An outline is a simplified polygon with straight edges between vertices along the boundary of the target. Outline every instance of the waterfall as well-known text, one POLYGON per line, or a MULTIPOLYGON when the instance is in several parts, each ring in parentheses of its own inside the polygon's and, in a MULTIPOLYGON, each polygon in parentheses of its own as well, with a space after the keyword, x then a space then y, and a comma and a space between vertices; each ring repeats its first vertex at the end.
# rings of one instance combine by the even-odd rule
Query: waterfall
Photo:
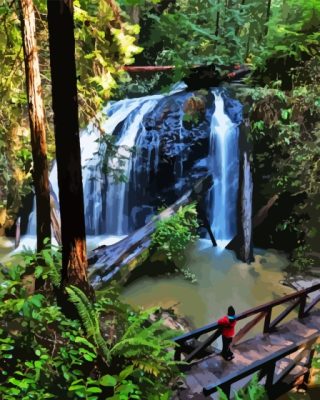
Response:
POLYGON ((215 99, 215 110, 212 117, 210 131, 210 159, 211 169, 213 173, 213 188, 210 195, 211 221, 211 227, 217 242, 218 246, 224 248, 232 239, 236 235, 237 229, 237 200, 238 190, 239 168, 238 131, 238 124, 233 123, 225 111, 225 106, 222 92, 218 90, 213 90, 213 94, 215 99))
MULTIPOLYGON (((103 170, 101 161, 106 151, 106 144, 101 138, 101 133, 92 123, 82 132, 80 138, 83 186, 84 190, 84 200, 86 231, 87 235, 102 235, 111 234, 120 235, 127 234, 129 230, 128 223, 128 212, 127 205, 129 186, 129 179, 134 161, 132 150, 138 137, 143 136, 144 128, 142 122, 144 118, 164 96, 156 95, 133 99, 127 99, 109 104, 103 111, 108 117, 102 126, 105 133, 111 135, 117 133, 116 143, 118 150, 117 154, 108 161, 108 167, 116 172, 121 169, 125 178, 125 182, 118 182, 114 176, 107 177, 103 170)), ((51 192, 57 206, 59 195, 56 163, 54 163, 49 177, 51 192)), ((29 217, 26 235, 36 236, 36 222, 35 199, 33 209, 29 217)))
MULTIPOLYGON (((105 238, 111 235, 125 235, 145 224, 162 204, 170 204, 176 200, 188 186, 208 172, 214 176, 214 186, 210 193, 209 205, 212 230, 220 247, 225 247, 237 232, 237 210, 239 170, 238 127, 242 118, 240 103, 226 96, 222 89, 212 89, 212 96, 207 98, 206 116, 200 124, 191 128, 183 125, 184 105, 190 94, 182 91, 184 87, 178 86, 176 90, 166 95, 156 95, 110 102, 103 112, 107 117, 103 125, 103 131, 116 143, 116 154, 110 155, 106 160, 107 144, 100 132, 92 123, 82 131, 80 137, 86 232, 87 236, 105 238), (114 173, 106 175, 103 166, 107 165, 114 173), (213 97, 215 105, 214 113, 211 110, 213 97), (123 179, 119 181, 119 170, 121 170, 123 179)), ((50 176, 51 194, 58 210, 58 188, 56 163, 54 163, 50 176)), ((28 235, 36 235, 35 206, 29 218, 28 235)), ((250 170, 245 181, 249 186, 250 170)))
POLYGON ((132 151, 138 136, 142 137, 145 131, 142 121, 147 114, 152 111, 159 101, 164 96, 152 96, 134 100, 137 110, 129 114, 118 137, 117 146, 119 146, 118 152, 114 158, 109 163, 110 168, 114 169, 121 168, 124 173, 124 179, 120 182, 112 176, 108 178, 107 201, 106 217, 107 223, 107 232, 110 234, 121 235, 128 234, 130 230, 129 223, 129 214, 128 199, 130 184, 130 177, 132 169, 135 163, 132 155, 132 151))

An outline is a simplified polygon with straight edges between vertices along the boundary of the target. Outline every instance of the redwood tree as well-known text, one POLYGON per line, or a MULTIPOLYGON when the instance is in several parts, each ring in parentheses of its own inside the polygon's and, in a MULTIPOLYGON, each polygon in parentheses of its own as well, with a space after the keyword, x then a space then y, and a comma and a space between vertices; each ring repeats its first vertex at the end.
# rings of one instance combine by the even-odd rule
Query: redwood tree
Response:
POLYGON ((73 5, 71 0, 47 0, 48 19, 52 89, 52 104, 54 115, 54 126, 55 136, 61 221, 62 261, 62 282, 61 289, 70 284, 80 287, 90 297, 92 293, 87 276, 87 263, 83 195, 80 146, 78 114, 77 87, 77 81, 75 61, 75 46, 73 16, 73 5))
POLYGON ((42 97, 42 91, 36 37, 36 31, 34 7, 32 0, 20 0, 20 13, 22 37, 24 54, 29 115, 33 163, 33 178, 35 190, 36 200, 37 230, 37 250, 42 251, 45 237, 51 239, 50 206, 50 195, 48 173, 47 151, 46 140, 45 117, 44 107, 42 97))

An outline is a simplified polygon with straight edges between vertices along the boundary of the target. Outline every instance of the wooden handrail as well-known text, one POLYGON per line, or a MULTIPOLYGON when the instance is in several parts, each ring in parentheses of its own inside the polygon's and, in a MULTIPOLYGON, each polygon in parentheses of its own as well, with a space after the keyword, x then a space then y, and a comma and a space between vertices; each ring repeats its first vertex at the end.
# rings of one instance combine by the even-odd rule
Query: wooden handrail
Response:
POLYGON ((259 360, 253 363, 249 366, 243 369, 240 373, 236 372, 221 380, 214 384, 204 387, 203 390, 204 395, 208 396, 216 391, 218 387, 223 388, 227 388, 227 397, 230 392, 230 385, 260 370, 267 370, 273 374, 267 373, 268 377, 267 382, 273 382, 274 367, 276 362, 290 354, 291 354, 303 347, 310 346, 315 343, 319 336, 319 333, 315 333, 311 338, 302 340, 297 343, 287 347, 269 356, 262 360, 259 360))
POLYGON ((255 318, 243 327, 234 337, 232 341, 233 346, 234 345, 240 341, 254 326, 260 322, 260 320, 266 317, 267 312, 263 312, 259 314, 258 314, 255 318))
MULTIPOLYGON (((250 309, 235 316, 237 321, 247 318, 256 314, 261 314, 254 319, 252 323, 249 322, 246 327, 250 328, 242 332, 241 338, 262 318, 262 315, 265 316, 265 320, 263 332, 265 333, 269 332, 275 328, 277 324, 283 320, 296 306, 300 306, 299 309, 298 317, 302 318, 307 315, 310 310, 320 301, 320 295, 315 298, 310 304, 306 304, 307 295, 315 291, 320 290, 320 284, 317 284, 310 287, 285 296, 281 298, 250 309), (273 307, 286 303, 293 300, 297 300, 285 310, 273 321, 271 321, 271 315, 273 307)), ((218 323, 214 322, 203 327, 177 337, 173 339, 176 343, 181 345, 188 340, 202 336, 202 335, 216 330, 220 327, 218 323)), ((206 343, 212 344, 212 340, 206 340, 205 342, 200 344, 198 348, 192 351, 192 353, 188 355, 187 360, 191 361, 203 350, 207 347, 206 343)), ((178 354, 180 359, 181 351, 177 349, 177 354, 178 354)), ((237 341, 241 340, 239 337, 237 341)), ((215 335, 210 336, 214 337, 215 335)))

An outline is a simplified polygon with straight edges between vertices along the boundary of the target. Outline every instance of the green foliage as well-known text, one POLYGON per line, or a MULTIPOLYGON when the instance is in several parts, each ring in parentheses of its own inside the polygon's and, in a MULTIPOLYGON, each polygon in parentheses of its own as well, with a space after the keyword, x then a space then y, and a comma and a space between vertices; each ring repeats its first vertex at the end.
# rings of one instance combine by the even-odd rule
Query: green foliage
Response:
POLYGON ((268 33, 266 45, 260 55, 262 62, 271 57, 275 58, 286 57, 292 57, 298 60, 305 56, 314 56, 319 53, 320 45, 320 34, 318 30, 320 22, 320 3, 316 0, 305 1, 301 0, 288 0, 284 2, 277 0, 273 0, 272 15, 268 25, 268 33))
MULTIPOLYGON (((104 116, 101 111, 115 89, 118 83, 130 79, 121 66, 133 63, 135 54, 143 50, 135 44, 139 26, 130 24, 114 0, 76 0, 74 4, 77 74, 79 76, 78 85, 80 126, 86 126, 91 120, 101 132, 105 133, 103 129, 104 116)), ((21 199, 31 191, 32 179, 32 162, 30 140, 28 129, 28 115, 22 43, 19 16, 19 1, 0 0, 0 55, 2 62, 0 66, 0 115, 2 123, 0 129, 0 228, 12 225, 21 205, 21 199)), ((53 117, 51 109, 51 79, 50 75, 48 33, 46 17, 46 0, 34 0, 36 19, 36 32, 42 81, 42 91, 47 121, 47 139, 49 161, 55 157, 55 149, 53 135, 53 117)), ((107 149, 111 155, 116 153, 112 139, 106 134, 107 149)))
POLYGON ((110 358, 109 351, 100 331, 99 320, 99 315, 96 311, 94 307, 82 291, 78 288, 74 286, 71 286, 66 289, 71 301, 76 305, 78 312, 83 322, 86 332, 87 336, 92 338, 96 346, 100 352, 103 356, 106 362, 109 362, 110 358))
POLYGON ((127 22, 118 5, 114 0, 97 0, 93 1, 83 0, 78 0, 74 2, 75 11, 74 16, 75 21, 76 55, 80 77, 78 84, 80 107, 83 122, 87 123, 89 120, 94 119, 102 130, 102 125, 103 119, 99 121, 99 116, 98 111, 101 111, 103 107, 117 86, 117 81, 128 81, 128 76, 122 68, 123 65, 128 65, 134 62, 134 55, 143 50, 135 44, 135 36, 139 31, 139 26, 131 24, 127 22))
POLYGON ((320 73, 318 57, 311 59, 302 66, 291 71, 294 87, 290 92, 279 89, 281 82, 276 82, 271 86, 250 90, 253 101, 250 113, 251 124, 251 140, 254 148, 253 155, 254 173, 256 185, 256 191, 263 199, 261 206, 274 195, 289 195, 294 206, 293 211, 289 215, 282 218, 275 230, 274 234, 288 234, 297 241, 291 246, 296 249, 291 253, 291 263, 288 272, 293 273, 300 273, 307 270, 314 262, 310 254, 317 249, 316 236, 320 228, 319 211, 320 187, 319 183, 320 169, 320 109, 317 102, 320 97, 320 88, 319 81, 320 73))
MULTIPOLYGON (((31 250, 25 250, 20 253, 24 264, 24 269, 30 268, 34 273, 35 278, 39 278, 41 277, 46 280, 48 279, 52 283, 54 287, 58 287, 60 285, 61 275, 61 271, 62 259, 61 252, 59 247, 51 244, 46 238, 44 241, 44 249, 37 253, 31 250)), ((10 269, 9 272, 10 275, 10 269)))
POLYGON ((179 78, 179 74, 187 65, 214 63, 221 64, 239 62, 243 61, 245 45, 242 47, 239 37, 236 35, 235 30, 244 24, 244 16, 243 12, 248 7, 243 7, 241 11, 238 6, 229 8, 224 6, 223 2, 214 2, 206 0, 184 2, 186 1, 178 0, 175 6, 161 15, 156 15, 149 12, 148 16, 151 21, 151 31, 148 37, 142 44, 146 49, 154 47, 161 48, 161 52, 151 55, 156 58, 156 62, 160 64, 172 64, 178 67, 180 71, 176 71, 176 78, 179 78), (220 21, 219 32, 216 32, 215 24, 217 19, 217 13, 220 13, 220 21))
MULTIPOLYGON (((258 382, 258 377, 256 373, 250 382, 245 388, 240 390, 234 394, 235 396, 235 400, 266 400, 267 398, 267 394, 263 386, 258 382)), ((227 398, 223 391, 219 388, 218 387, 219 396, 219 400, 227 400, 227 398)))
POLYGON ((164 253, 169 260, 177 259, 178 260, 183 260, 183 253, 187 245, 193 242, 198 238, 197 233, 198 224, 197 217, 196 207, 195 203, 193 203, 180 208, 174 215, 167 219, 163 219, 157 222, 157 227, 152 236, 152 246, 156 247, 157 250, 164 253))
POLYGON ((54 284, 56 271, 51 272, 53 258, 56 263, 59 257, 53 250, 50 254, 46 253, 35 255, 28 253, 18 265, 8 266, 5 278, 0 287, 0 396, 2 400, 57 399, 82 399, 92 400, 105 399, 120 400, 139 399, 166 400, 171 393, 170 382, 178 373, 172 354, 173 343, 169 339, 176 334, 163 327, 162 320, 155 323, 150 322, 150 315, 154 310, 140 312, 121 302, 117 290, 111 287, 95 304, 91 304, 84 294, 77 287, 69 287, 67 290, 81 317, 81 321, 68 319, 54 301, 54 297, 42 292, 32 292, 24 279, 31 263, 33 269, 37 271, 39 277, 46 278, 48 284, 54 284), (41 264, 41 268, 36 264, 39 260, 41 264))

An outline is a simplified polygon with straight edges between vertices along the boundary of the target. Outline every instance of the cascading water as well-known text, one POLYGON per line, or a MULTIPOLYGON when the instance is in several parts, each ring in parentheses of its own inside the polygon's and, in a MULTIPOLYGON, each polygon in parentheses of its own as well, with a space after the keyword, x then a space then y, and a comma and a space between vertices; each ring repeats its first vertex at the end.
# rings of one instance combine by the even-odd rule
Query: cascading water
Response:
POLYGON ((125 181, 118 182, 112 177, 108 178, 107 201, 106 218, 108 227, 107 232, 111 234, 121 235, 129 233, 129 222, 128 199, 130 184, 130 176, 134 163, 131 151, 136 142, 138 135, 143 137, 144 127, 142 123, 144 116, 152 111, 159 101, 164 96, 151 96, 132 100, 138 109, 130 113, 126 120, 118 137, 117 145, 119 148, 117 155, 110 161, 109 166, 113 169, 122 168, 125 181))
MULTIPOLYGON (((242 117, 240 103, 231 99, 220 89, 212 89, 212 96, 207 96, 205 118, 197 124, 186 126, 183 122, 185 103, 194 94, 182 91, 184 87, 179 87, 168 95, 156 95, 133 99, 127 99, 109 104, 104 111, 107 116, 103 128, 106 133, 115 137, 118 148, 116 155, 107 161, 109 169, 121 169, 126 181, 121 183, 115 177, 118 173, 108 176, 104 173, 101 161, 106 152, 106 142, 97 128, 92 123, 81 134, 81 152, 85 210, 86 232, 90 237, 99 237, 98 243, 111 235, 125 235, 144 225, 162 204, 172 204, 187 188, 192 186, 195 181, 209 172, 214 175, 214 187, 210 195, 210 208, 212 227, 218 245, 224 248, 237 232, 237 211, 239 168, 238 127, 242 117), (215 109, 212 114, 213 98, 215 102, 215 109), (210 142, 210 150, 208 155, 208 146, 210 142)), ((57 169, 55 164, 50 174, 51 194, 58 209, 57 169)), ((35 235, 35 208, 29 219, 28 234, 35 235)))
POLYGON ((210 149, 211 167, 213 174, 213 188, 210 195, 211 221, 211 227, 219 247, 225 248, 237 233, 237 201, 238 191, 239 169, 238 130, 238 125, 232 122, 230 118, 225 111, 225 106, 222 92, 218 90, 213 90, 213 94, 215 99, 215 110, 211 120, 210 139, 210 149))
MULTIPOLYGON (((91 123, 82 133, 80 138, 84 196, 86 231, 88 235, 120 235, 127 234, 129 230, 127 205, 129 186, 129 179, 133 164, 132 149, 135 144, 137 137, 143 136, 144 128, 142 124, 143 119, 156 105, 164 96, 156 95, 135 99, 127 99, 116 102, 108 106, 104 111, 108 117, 103 126, 103 130, 108 134, 113 134, 116 130, 118 139, 116 143, 118 147, 118 153, 107 165, 112 169, 121 169, 125 178, 125 182, 118 182, 112 177, 108 178, 102 170, 101 158, 106 150, 106 144, 101 139, 100 131, 91 123)), ((54 198, 58 199, 57 167, 55 162, 50 175, 51 193, 54 198)), ((29 217, 28 226, 26 234, 32 236, 36 236, 36 223, 35 200, 34 201, 33 210, 29 217)))

